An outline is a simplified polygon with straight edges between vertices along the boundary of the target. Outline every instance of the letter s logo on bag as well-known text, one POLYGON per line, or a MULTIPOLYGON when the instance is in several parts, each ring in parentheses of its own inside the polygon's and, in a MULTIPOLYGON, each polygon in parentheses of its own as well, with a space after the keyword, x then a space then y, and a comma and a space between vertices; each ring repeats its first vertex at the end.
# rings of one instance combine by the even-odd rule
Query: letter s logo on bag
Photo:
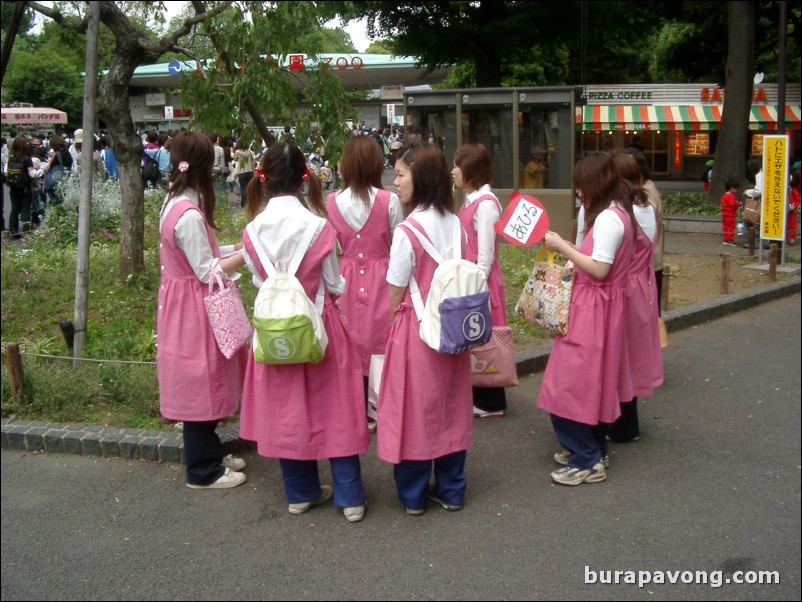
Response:
POLYGON ((486 326, 484 316, 477 312, 467 315, 463 324, 463 332, 466 338, 467 339, 473 341, 479 339, 484 334, 486 326))
POLYGON ((295 347, 294 343, 291 339, 284 337, 273 337, 268 343, 268 350, 270 354, 278 359, 288 359, 295 355, 295 347))

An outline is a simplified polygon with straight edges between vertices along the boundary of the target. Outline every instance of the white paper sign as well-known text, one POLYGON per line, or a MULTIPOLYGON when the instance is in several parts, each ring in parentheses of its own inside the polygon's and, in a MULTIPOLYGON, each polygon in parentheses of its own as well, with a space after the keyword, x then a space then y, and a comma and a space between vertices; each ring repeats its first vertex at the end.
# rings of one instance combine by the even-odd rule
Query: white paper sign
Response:
POLYGON ((528 241, 541 217, 546 213, 534 204, 522 198, 517 205, 509 220, 502 231, 510 237, 522 242, 528 241))

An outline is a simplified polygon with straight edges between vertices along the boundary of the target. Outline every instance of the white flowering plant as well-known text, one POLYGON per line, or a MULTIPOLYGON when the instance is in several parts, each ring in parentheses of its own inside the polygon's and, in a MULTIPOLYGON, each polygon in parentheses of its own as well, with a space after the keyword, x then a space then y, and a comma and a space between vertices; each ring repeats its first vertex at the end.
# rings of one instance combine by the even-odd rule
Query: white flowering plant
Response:
MULTIPOLYGON (((51 203, 46 210, 40 233, 48 236, 60 244, 76 244, 78 234, 78 214, 80 202, 80 178, 73 175, 59 182, 55 197, 62 199, 60 203, 51 203)), ((106 244, 117 239, 120 231, 121 197, 119 182, 111 179, 106 181, 93 181, 90 223, 90 236, 93 243, 106 244)))

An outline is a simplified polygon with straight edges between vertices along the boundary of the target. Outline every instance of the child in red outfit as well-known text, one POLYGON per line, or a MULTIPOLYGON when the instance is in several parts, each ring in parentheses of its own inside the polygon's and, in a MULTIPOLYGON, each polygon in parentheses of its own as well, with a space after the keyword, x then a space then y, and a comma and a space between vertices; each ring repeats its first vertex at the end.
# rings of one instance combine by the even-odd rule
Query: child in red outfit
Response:
POLYGON ((802 202, 802 196, 800 186, 800 162, 796 161, 793 165, 791 179, 791 183, 789 189, 789 211, 787 225, 787 237, 790 245, 794 245, 796 240, 796 231, 798 227, 798 221, 797 212, 802 202))
POLYGON ((734 237, 736 228, 736 218, 737 212, 740 207, 740 202, 737 200, 736 195, 738 188, 738 182, 731 179, 726 181, 725 185, 726 191, 721 198, 722 232, 723 230, 723 244, 729 246, 737 246, 734 241, 734 237))

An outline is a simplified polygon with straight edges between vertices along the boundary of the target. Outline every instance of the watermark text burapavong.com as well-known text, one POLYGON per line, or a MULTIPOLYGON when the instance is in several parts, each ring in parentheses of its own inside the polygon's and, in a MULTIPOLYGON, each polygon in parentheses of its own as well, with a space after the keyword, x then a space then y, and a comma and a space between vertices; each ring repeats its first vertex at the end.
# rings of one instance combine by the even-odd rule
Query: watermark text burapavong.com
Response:
POLYGON ((595 570, 586 565, 584 569, 584 584, 629 584, 636 585, 640 588, 653 584, 682 584, 705 585, 715 588, 728 584, 780 584, 780 575, 778 571, 734 571, 731 576, 724 576, 724 572, 719 570, 714 571, 690 570, 663 571, 657 570, 652 571, 642 570, 595 570))

